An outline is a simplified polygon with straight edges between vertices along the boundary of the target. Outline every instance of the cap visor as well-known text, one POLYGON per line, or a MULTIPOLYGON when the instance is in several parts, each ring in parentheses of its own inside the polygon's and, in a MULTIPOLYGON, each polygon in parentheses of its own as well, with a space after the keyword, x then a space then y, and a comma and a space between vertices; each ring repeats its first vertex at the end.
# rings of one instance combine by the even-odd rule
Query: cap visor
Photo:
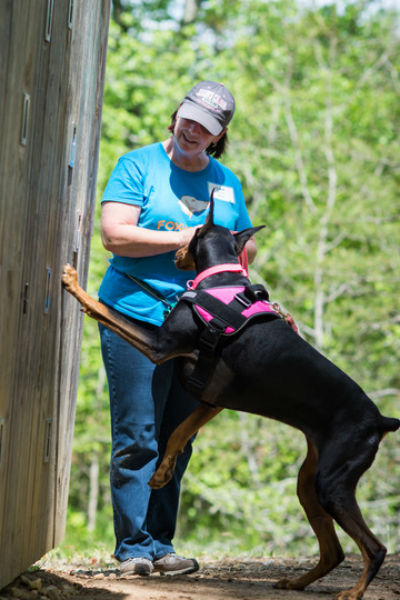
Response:
POLYGON ((181 106, 178 111, 177 116, 189 119, 195 121, 199 123, 204 127, 213 135, 217 135, 222 132, 223 128, 217 119, 216 119, 196 105, 194 103, 184 102, 181 106))

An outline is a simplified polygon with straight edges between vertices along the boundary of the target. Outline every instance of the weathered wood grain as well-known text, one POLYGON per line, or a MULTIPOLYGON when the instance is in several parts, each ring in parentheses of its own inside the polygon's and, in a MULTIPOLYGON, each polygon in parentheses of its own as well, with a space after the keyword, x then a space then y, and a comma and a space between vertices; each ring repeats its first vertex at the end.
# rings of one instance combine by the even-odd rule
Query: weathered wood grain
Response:
POLYGON ((0 493, 0 540, 3 550, 0 562, 0 589, 60 541, 64 532, 67 502, 82 324, 82 317, 76 304, 61 289, 61 269, 67 261, 77 266, 82 281, 86 282, 94 201, 106 50, 110 5, 108 0, 73 3, 72 23, 68 22, 70 0, 28 2, 15 0, 0 3, 0 127, 2 143, 0 149, 0 493), (75 162, 70 164, 70 145, 75 130, 75 162), (76 231, 80 221, 80 247, 76 249, 76 231), (23 106, 30 108, 27 120, 23 121, 23 106), (52 20, 48 21, 48 9, 52 4, 52 20))

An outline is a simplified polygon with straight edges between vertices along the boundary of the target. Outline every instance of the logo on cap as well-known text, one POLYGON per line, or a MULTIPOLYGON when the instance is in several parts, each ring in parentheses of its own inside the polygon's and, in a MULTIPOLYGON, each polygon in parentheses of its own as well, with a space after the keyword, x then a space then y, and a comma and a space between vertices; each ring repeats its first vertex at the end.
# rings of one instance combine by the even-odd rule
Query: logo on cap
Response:
POLYGON ((198 96, 201 101, 209 107, 215 110, 220 110, 218 109, 227 110, 227 102, 219 95, 210 90, 202 88, 196 92, 196 96, 198 96))

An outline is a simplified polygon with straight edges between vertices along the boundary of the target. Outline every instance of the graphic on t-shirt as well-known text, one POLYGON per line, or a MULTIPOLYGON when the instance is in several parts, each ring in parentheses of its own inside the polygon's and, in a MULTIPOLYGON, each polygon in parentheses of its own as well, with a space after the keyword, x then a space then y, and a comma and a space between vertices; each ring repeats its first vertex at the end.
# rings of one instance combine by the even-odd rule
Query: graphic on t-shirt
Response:
POLYGON ((193 197, 184 195, 179 201, 179 204, 183 212, 191 218, 195 214, 199 213, 205 210, 209 206, 209 202, 205 201, 198 200, 193 197))

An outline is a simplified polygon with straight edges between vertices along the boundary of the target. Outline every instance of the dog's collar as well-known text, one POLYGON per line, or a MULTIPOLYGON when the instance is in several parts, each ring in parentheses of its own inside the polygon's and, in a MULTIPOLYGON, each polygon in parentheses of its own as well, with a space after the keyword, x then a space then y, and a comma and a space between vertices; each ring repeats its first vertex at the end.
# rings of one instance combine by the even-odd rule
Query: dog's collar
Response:
POLYGON ((216 265, 207 269, 199 273, 194 280, 189 280, 187 283, 187 288, 190 289, 195 290, 200 282, 206 278, 210 276, 218 273, 227 272, 240 272, 247 277, 248 274, 245 268, 244 268, 238 263, 229 263, 223 264, 216 265))

